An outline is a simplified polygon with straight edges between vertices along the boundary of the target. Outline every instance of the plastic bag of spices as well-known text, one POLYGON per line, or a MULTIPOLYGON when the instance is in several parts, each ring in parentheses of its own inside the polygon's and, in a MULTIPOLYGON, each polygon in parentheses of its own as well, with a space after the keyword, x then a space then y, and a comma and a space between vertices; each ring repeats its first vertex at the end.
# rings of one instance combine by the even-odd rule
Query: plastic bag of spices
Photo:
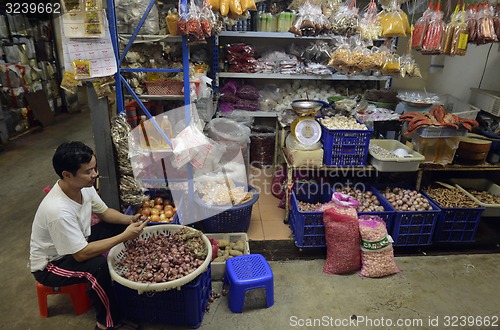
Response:
POLYGON ((486 2, 482 6, 482 7, 478 14, 478 31, 477 40, 478 44, 482 44, 497 41, 497 35, 495 34, 495 30, 493 20, 493 7, 486 2))
POLYGON ((436 8, 436 12, 432 16, 429 22, 425 36, 422 45, 421 52, 425 54, 441 54, 441 39, 443 35, 445 28, 445 24, 443 20, 443 14, 441 9, 439 1, 436 8))
POLYGON ((393 0, 390 3, 388 7, 384 8, 384 10, 378 14, 378 19, 382 27, 382 37, 390 37, 405 36, 411 34, 411 31, 407 15, 399 7, 398 2, 393 0))
POLYGON ((477 13, 476 8, 472 5, 470 6, 469 6, 466 12, 466 22, 468 30, 468 42, 471 43, 475 43, 477 39, 477 13))
POLYGON ((378 9, 375 0, 370 0, 370 3, 363 10, 361 14, 361 18, 359 22, 359 27, 361 38, 365 40, 375 40, 382 35, 382 27, 380 23, 377 18, 378 9))
POLYGON ((371 277, 375 278, 382 277, 398 273, 400 271, 397 266, 394 257, 394 251, 388 235, 385 222, 380 217, 372 215, 361 215, 358 222, 361 239, 361 275, 367 277, 371 277))
POLYGON ((466 54, 468 42, 468 28, 467 24, 465 20, 466 15, 464 5, 461 11, 457 13, 457 20, 456 25, 454 29, 452 40, 451 42, 450 55, 456 55, 463 56, 466 54))
POLYGON ((429 6, 420 18, 416 21, 412 35, 412 45, 411 43, 412 48, 416 50, 420 50, 422 46, 423 42, 427 29, 431 15, 434 14, 434 4, 431 0, 429 6))
POLYGON ((329 274, 342 274, 354 272, 360 269, 361 265, 360 258, 360 240, 358 222, 358 218, 356 208, 360 204, 356 200, 352 199, 347 195, 336 192, 332 197, 332 201, 321 209, 325 209, 323 216, 323 220, 325 228, 325 234, 327 249, 327 254, 323 272, 329 274))

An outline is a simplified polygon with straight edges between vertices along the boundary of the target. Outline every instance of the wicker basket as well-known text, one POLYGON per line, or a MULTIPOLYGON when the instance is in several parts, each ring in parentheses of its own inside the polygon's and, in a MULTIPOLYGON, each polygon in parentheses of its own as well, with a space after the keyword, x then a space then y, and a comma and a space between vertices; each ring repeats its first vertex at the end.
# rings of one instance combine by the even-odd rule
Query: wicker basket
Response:
MULTIPOLYGON (((146 81, 146 86, 148 95, 184 95, 183 88, 184 90, 184 81, 180 80, 170 79, 165 80, 151 81, 146 81)), ((190 82, 195 84, 196 88, 196 94, 199 90, 199 82, 190 82)))
MULTIPOLYGON (((129 288, 137 290, 139 293, 157 291, 164 291, 180 287, 192 281, 199 275, 207 270, 212 259, 212 254, 211 243, 205 235, 202 235, 202 239, 206 246, 207 247, 208 253, 202 265, 198 267, 195 271, 179 279, 162 283, 140 283, 129 280, 119 275, 128 271, 117 264, 124 256, 125 245, 121 243, 111 249, 108 255, 107 260, 111 278, 115 281, 129 288)), ((158 233, 164 233, 168 235, 172 234, 184 228, 194 231, 197 231, 193 228, 179 225, 166 224, 168 225, 160 225, 145 227, 143 233, 138 237, 144 239, 158 233)))

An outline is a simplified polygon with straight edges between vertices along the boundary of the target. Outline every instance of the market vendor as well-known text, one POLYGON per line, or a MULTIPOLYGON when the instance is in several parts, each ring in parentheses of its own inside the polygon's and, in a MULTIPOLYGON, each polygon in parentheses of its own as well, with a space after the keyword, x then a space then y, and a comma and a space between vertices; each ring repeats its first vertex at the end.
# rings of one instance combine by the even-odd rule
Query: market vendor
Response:
POLYGON ((36 280, 41 284, 52 287, 65 286, 89 281, 88 294, 96 312, 96 329, 136 329, 133 325, 123 323, 113 294, 110 275, 106 258, 102 255, 118 244, 136 238, 141 234, 147 222, 135 222, 137 218, 107 207, 95 190, 94 185, 97 177, 96 166, 96 158, 92 149, 81 142, 71 142, 60 144, 53 157, 53 167, 60 178, 45 197, 39 206, 33 221, 30 248, 30 268, 36 280), (101 221, 91 227, 91 213, 96 214, 101 221))

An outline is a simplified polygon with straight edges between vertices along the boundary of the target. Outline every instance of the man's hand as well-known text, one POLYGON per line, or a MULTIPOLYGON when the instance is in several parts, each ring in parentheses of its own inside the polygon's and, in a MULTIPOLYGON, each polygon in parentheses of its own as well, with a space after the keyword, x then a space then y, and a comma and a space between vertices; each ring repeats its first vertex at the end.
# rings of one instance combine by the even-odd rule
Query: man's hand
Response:
POLYGON ((137 238, 143 231, 144 227, 147 225, 148 221, 146 220, 147 221, 140 222, 136 222, 132 223, 127 227, 123 233, 125 237, 126 240, 129 240, 137 238))

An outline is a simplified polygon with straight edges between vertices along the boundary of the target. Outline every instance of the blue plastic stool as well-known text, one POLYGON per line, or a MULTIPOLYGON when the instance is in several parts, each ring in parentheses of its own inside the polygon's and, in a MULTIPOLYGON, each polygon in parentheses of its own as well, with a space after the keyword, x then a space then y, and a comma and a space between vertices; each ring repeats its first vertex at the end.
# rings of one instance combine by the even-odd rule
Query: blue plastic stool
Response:
POLYGON ((224 286, 230 284, 228 299, 229 309, 234 313, 241 313, 243 310, 246 291, 254 289, 265 288, 266 294, 266 301, 267 307, 271 307, 274 303, 274 293, 273 272, 267 260, 261 254, 250 254, 231 258, 226 261, 226 269, 224 277, 224 286))

